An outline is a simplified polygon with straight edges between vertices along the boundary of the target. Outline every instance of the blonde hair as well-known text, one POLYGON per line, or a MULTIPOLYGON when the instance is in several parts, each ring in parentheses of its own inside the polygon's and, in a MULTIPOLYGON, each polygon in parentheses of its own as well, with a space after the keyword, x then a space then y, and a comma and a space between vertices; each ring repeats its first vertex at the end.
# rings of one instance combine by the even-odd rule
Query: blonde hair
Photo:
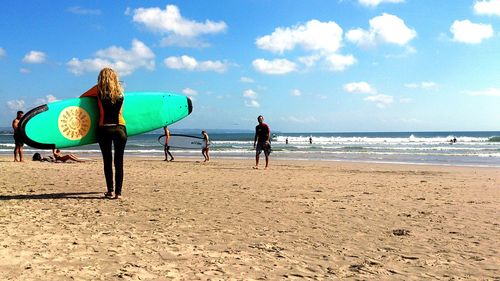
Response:
POLYGON ((117 74, 112 68, 106 67, 101 70, 98 77, 98 81, 97 85, 99 98, 104 99, 109 99, 114 104, 117 100, 123 96, 123 90, 120 84, 119 79, 117 74))

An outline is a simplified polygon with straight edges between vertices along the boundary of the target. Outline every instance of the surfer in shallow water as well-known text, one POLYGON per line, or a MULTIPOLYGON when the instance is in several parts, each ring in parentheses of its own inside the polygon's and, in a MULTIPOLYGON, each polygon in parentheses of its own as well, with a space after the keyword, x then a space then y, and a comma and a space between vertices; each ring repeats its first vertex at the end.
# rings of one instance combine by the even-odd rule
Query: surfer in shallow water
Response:
POLYGON ((164 161, 173 161, 174 159, 170 151, 169 139, 170 141, 170 134, 169 130, 167 126, 165 126, 164 129, 165 138, 164 151, 165 157, 164 161), (168 156, 172 157, 170 158, 172 159, 168 160, 168 156))
POLYGON ((203 137, 202 152, 203 155, 205 159, 204 162, 206 162, 210 160, 209 151, 209 138, 208 134, 204 129, 201 133, 203 137))
POLYGON ((102 153, 107 190, 105 197, 116 199, 120 198, 122 194, 123 176, 123 160, 124 152, 127 140, 127 133, 125 125, 125 121, 122 114, 122 108, 124 100, 124 94, 117 75, 115 71, 110 68, 103 68, 99 73, 97 85, 82 96, 97 96, 98 104, 100 115, 98 133, 98 142, 102 153), (114 144, 115 185, 113 188, 113 161, 112 148, 114 144))

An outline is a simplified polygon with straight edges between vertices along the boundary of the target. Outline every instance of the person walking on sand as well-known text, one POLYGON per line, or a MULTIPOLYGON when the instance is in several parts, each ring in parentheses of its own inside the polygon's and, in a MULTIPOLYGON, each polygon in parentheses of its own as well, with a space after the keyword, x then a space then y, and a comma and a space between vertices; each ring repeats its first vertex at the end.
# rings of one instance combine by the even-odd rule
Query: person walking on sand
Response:
POLYGON ((17 115, 15 119, 12 121, 13 135, 14 140, 15 144, 14 155, 14 162, 24 162, 23 157, 23 148, 24 144, 20 133, 19 126, 19 122, 23 115, 23 111, 17 111, 17 115), (19 156, 19 161, 18 158, 18 154, 19 156))
POLYGON ((203 137, 202 149, 202 153, 205 159, 204 162, 206 162, 210 160, 209 151, 209 137, 206 131, 204 129, 201 133, 203 137))
POLYGON ((165 157, 164 161, 169 161, 173 161, 174 159, 174 158, 171 153, 170 150, 169 142, 170 138, 170 134, 169 130, 167 126, 164 127, 165 140, 164 151, 165 157), (169 160, 168 159, 168 155, 172 158, 169 160))
POLYGON ((268 125, 264 121, 263 115, 259 115, 257 119, 259 124, 257 125, 255 130, 254 145, 253 145, 256 150, 256 159, 255 157, 256 163, 254 169, 258 169, 259 161, 260 152, 264 151, 265 159, 266 163, 265 168, 268 169, 269 156, 271 147, 270 144, 270 129, 268 125))
POLYGON ((119 81, 118 75, 113 69, 106 67, 101 70, 98 76, 97 85, 81 96, 97 96, 97 102, 100 114, 99 117, 99 127, 97 133, 98 142, 102 155, 107 191, 104 196, 108 198, 118 199, 121 198, 124 172, 123 169, 123 159, 127 138, 126 124, 122 113, 124 98, 123 89, 119 81), (113 188, 113 159, 112 148, 114 144, 115 185, 113 188))

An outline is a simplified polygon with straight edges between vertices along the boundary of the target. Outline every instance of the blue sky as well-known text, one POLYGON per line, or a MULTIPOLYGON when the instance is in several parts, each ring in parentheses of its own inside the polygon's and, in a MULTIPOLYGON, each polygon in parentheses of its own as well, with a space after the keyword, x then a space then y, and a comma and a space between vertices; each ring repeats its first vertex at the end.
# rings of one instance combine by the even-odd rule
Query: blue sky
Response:
POLYGON ((127 91, 169 91, 192 96, 195 111, 190 116, 176 124, 172 128, 201 128, 252 129, 260 113, 274 131, 297 132, 500 130, 500 65, 497 61, 500 48, 500 0, 309 0, 305 1, 289 0, 207 0, 193 1, 6 1, 0 12, 0 126, 9 126, 17 110, 28 110, 43 103, 76 97, 95 84, 99 68, 109 65, 118 71, 127 91))

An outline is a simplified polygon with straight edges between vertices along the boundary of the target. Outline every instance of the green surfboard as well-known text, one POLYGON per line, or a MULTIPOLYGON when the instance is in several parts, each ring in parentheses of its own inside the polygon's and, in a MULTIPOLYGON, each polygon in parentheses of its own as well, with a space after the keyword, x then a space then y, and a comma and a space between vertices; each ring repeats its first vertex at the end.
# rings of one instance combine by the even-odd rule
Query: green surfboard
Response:
MULTIPOLYGON (((19 123, 20 132, 26 144, 32 147, 42 149, 64 148, 96 143, 99 118, 99 111, 96 97, 82 97, 80 98, 70 99, 42 105, 31 110, 25 114, 19 123)), ((130 136, 141 134, 172 124, 182 119, 190 114, 192 110, 191 100, 186 96, 163 92, 127 92, 125 96, 122 112, 126 123, 127 133, 130 136)))

